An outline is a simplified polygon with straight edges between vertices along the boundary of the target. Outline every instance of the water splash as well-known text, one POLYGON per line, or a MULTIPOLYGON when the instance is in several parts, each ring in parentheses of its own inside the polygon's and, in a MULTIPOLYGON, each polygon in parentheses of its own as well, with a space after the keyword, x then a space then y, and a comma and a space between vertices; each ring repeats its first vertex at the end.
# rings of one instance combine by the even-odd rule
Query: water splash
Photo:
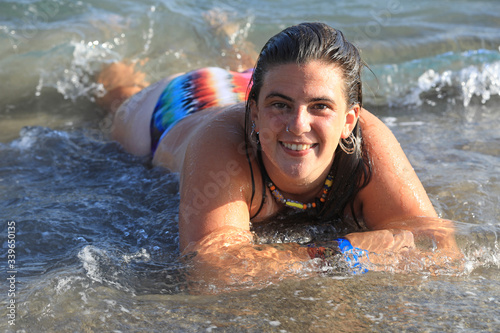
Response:
MULTIPOLYGON (((485 50, 474 50, 461 53, 455 53, 451 52, 429 58, 418 59, 400 64, 372 66, 380 83, 380 89, 374 97, 374 104, 387 104, 392 107, 405 106, 420 106, 424 104, 435 105, 438 100, 443 100, 461 104, 467 107, 477 98, 483 105, 495 96, 500 96, 500 52, 485 50)), ((370 84, 369 76, 366 81, 370 84)), ((369 99, 371 94, 367 94, 369 99)))
POLYGON ((134 275, 138 273, 131 266, 138 263, 147 262, 151 260, 150 254, 144 249, 139 250, 138 252, 129 254, 114 250, 110 251, 113 248, 101 248, 95 245, 86 245, 78 252, 77 256, 81 263, 86 273, 86 275, 91 281, 110 285, 119 290, 134 292, 130 279, 131 280, 137 279, 134 275))
POLYGON ((500 225, 486 224, 472 226, 464 224, 459 224, 460 230, 459 241, 461 238, 463 243, 462 248, 466 261, 466 271, 469 273, 476 269, 493 267, 500 268, 500 246, 499 241, 500 229, 500 225))
POLYGON ((453 71, 449 70, 439 73, 431 69, 428 70, 418 78, 418 86, 411 91, 406 100, 412 104, 420 105, 426 100, 421 98, 423 94, 434 94, 439 100, 447 97, 447 91, 457 91, 458 98, 462 100, 465 107, 469 106, 473 98, 477 96, 481 99, 481 103, 484 104, 494 95, 500 95, 500 62, 493 63, 476 66, 469 66, 458 71, 453 71))
POLYGON ((459 75, 464 97, 464 106, 468 106, 473 96, 480 96, 483 104, 490 99, 492 95, 500 95, 500 62, 496 62, 492 64, 485 64, 481 69, 471 66, 460 71, 459 75))
POLYGON ((151 6, 147 16, 148 16, 149 22, 149 26, 147 30, 147 33, 143 33, 143 38, 145 42, 143 50, 143 55, 146 55, 150 48, 154 35, 154 20, 153 16, 156 11, 156 6, 151 6))
POLYGON ((104 278, 104 274, 101 268, 101 262, 106 261, 106 258, 108 258, 106 251, 100 249, 94 246, 86 246, 78 253, 78 257, 81 261, 84 269, 85 269, 87 277, 96 282, 102 283, 104 278))
POLYGON ((102 43, 96 40, 92 41, 73 41, 63 47, 65 49, 69 48, 72 49, 71 60, 68 66, 64 66, 61 68, 60 64, 52 66, 47 66, 40 70, 40 75, 35 94, 36 96, 40 96, 43 88, 55 88, 66 99, 70 99, 73 101, 80 97, 86 97, 93 101, 95 97, 103 96, 105 91, 102 85, 95 82, 94 75, 100 70, 103 63, 111 62, 121 59, 120 55, 114 51, 115 44, 108 42, 102 43))

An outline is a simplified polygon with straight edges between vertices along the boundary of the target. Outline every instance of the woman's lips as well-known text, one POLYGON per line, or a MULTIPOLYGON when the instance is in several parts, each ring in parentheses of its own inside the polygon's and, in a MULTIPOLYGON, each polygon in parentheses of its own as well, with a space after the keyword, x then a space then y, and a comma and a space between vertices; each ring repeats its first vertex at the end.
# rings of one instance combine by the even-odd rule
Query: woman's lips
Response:
POLYGON ((290 150, 295 151, 303 151, 308 150, 316 146, 318 144, 310 144, 296 143, 292 143, 280 142, 282 146, 290 150))

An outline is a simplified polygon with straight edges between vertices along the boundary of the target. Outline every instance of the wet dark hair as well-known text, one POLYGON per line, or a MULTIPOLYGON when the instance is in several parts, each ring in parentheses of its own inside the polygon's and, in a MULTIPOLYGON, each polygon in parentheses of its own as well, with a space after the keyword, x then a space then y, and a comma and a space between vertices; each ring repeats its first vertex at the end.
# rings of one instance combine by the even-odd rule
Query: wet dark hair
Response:
MULTIPOLYGON (((246 108, 245 124, 247 136, 247 142, 255 149, 259 149, 252 138, 250 107, 252 101, 257 103, 266 73, 275 66, 293 63, 301 65, 315 60, 338 66, 342 71, 344 82, 343 91, 349 108, 357 104, 362 107, 362 93, 361 70, 365 66, 356 47, 346 40, 342 32, 322 23, 304 23, 287 28, 274 36, 266 43, 259 55, 252 77, 246 108)), ((323 219, 342 218, 345 208, 349 203, 355 221, 360 227, 354 212, 354 199, 360 190, 369 183, 371 175, 371 169, 368 157, 363 146, 361 129, 358 122, 352 132, 353 140, 351 146, 354 150, 354 154, 346 154, 339 145, 335 152, 335 157, 331 170, 334 176, 334 182, 325 204, 317 216, 323 219)), ((259 158, 259 163, 264 170, 262 162, 259 158)))

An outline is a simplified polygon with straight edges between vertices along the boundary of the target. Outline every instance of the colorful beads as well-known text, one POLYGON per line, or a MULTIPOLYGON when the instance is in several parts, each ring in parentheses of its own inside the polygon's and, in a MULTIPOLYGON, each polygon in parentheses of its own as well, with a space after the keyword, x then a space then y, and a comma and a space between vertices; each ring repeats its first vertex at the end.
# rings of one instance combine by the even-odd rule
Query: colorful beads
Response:
MULTIPOLYGON (((285 205, 293 208, 305 210, 317 207, 316 202, 313 202, 305 204, 298 201, 293 200, 284 198, 282 194, 272 182, 268 179, 267 185, 272 194, 277 201, 285 205)), ((325 202, 328 194, 332 186, 333 182, 333 176, 329 173, 326 179, 324 186, 321 192, 321 196, 319 197, 319 201, 323 203, 325 202)))

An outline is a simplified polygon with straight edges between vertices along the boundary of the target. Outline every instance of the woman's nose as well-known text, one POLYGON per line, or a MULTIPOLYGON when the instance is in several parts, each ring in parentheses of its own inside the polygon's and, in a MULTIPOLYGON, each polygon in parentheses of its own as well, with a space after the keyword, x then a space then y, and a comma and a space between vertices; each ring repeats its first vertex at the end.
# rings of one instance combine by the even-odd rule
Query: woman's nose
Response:
POLYGON ((311 130, 310 121, 310 114, 306 106, 299 106, 291 112, 288 122, 285 127, 287 131, 299 137, 301 134, 309 132, 311 130))

